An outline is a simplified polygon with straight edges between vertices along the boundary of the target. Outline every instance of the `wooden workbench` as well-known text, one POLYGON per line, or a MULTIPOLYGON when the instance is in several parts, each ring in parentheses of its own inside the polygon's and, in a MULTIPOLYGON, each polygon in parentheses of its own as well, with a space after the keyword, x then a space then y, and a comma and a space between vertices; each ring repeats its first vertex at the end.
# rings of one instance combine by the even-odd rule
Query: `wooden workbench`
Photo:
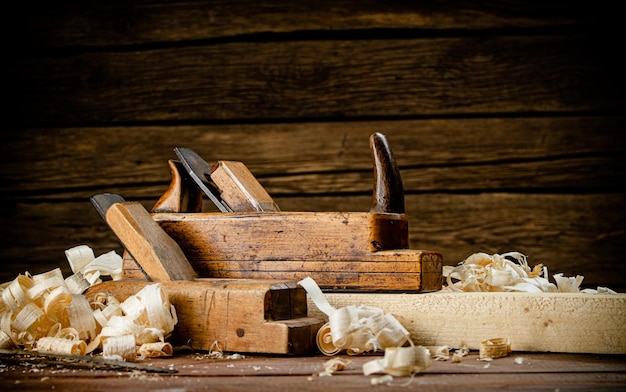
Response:
POLYGON ((435 360, 429 368, 413 377, 395 377, 390 385, 371 385, 371 379, 379 376, 363 376, 362 363, 378 358, 374 355, 360 356, 337 356, 352 361, 346 369, 321 378, 318 374, 324 369, 324 363, 332 357, 320 355, 301 357, 246 355, 239 359, 215 358, 205 352, 181 351, 170 357, 151 359, 129 364, 137 368, 115 367, 107 364, 15 354, 0 356, 0 385, 3 391, 17 390, 74 391, 84 390, 95 391, 125 390, 142 391, 167 390, 195 390, 206 389, 224 391, 301 391, 340 390, 345 392, 377 389, 386 390, 470 391, 474 390, 551 391, 617 391, 626 389, 626 355, 607 355, 512 352, 510 356, 488 362, 478 361, 478 353, 473 351, 459 363, 435 360))

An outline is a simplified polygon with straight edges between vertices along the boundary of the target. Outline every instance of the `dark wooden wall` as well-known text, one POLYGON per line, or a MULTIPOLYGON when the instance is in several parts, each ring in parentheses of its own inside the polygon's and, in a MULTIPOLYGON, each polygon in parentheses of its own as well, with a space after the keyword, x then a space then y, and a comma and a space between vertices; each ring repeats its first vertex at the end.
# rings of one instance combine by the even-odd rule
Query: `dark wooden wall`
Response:
POLYGON ((3 60, 7 63, 1 156, 0 275, 5 282, 26 271, 37 274, 59 266, 68 274, 64 250, 79 244, 90 244, 98 254, 123 248, 91 205, 90 195, 112 191, 151 207, 170 183, 167 159, 175 159, 174 147, 191 147, 207 160, 242 160, 284 210, 323 211, 366 211, 370 208, 373 178, 368 138, 372 132, 385 132, 402 172, 412 248, 442 250, 445 264, 454 265, 476 251, 492 253, 519 251, 528 255, 531 264, 546 264, 551 274, 585 275, 583 286, 625 288, 626 221, 624 179, 626 144, 624 137, 624 67, 617 9, 597 2, 575 6, 573 2, 465 1, 273 1, 161 1, 57 2, 22 7, 11 14, 3 60))

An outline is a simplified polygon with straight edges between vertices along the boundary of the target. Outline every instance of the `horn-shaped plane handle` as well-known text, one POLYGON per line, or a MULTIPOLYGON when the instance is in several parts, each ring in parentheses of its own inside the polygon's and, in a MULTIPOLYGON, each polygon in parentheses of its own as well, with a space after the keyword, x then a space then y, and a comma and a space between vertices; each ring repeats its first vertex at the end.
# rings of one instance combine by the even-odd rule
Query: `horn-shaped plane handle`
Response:
POLYGON ((404 197, 404 193, 401 175, 385 135, 377 132, 370 136, 370 146, 374 167, 374 182, 372 206, 370 212, 405 213, 404 197))

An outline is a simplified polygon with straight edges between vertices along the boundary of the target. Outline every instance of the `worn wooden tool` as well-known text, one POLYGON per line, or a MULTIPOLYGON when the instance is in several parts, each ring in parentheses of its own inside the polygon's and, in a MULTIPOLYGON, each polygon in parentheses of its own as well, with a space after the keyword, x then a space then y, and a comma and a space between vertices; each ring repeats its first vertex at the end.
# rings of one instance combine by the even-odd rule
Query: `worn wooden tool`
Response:
MULTIPOLYGON (((386 138, 382 133, 373 133, 370 138, 370 147, 374 163, 374 185, 372 206, 369 212, 290 212, 277 210, 261 211, 250 208, 246 210, 222 212, 200 212, 181 209, 167 209, 168 205, 183 205, 178 201, 162 197, 154 207, 152 217, 180 246, 195 270, 201 277, 224 278, 278 279, 297 280, 310 276, 326 291, 365 291, 424 292, 441 290, 443 257, 439 251, 409 249, 408 223, 404 208, 404 194, 400 173, 386 138)), ((179 187, 185 174, 172 170, 172 181, 166 194, 176 197, 185 197, 183 192, 170 189, 179 187)), ((132 257, 125 257, 124 272, 127 278, 142 277, 132 257)), ((205 168, 197 177, 210 175, 205 168)), ((224 204, 222 195, 219 204, 224 204)))
MULTIPOLYGON (((234 279, 201 279, 193 281, 175 281, 161 282, 176 310, 178 321, 172 335, 168 340, 175 345, 188 345, 197 350, 277 354, 290 355, 305 355, 313 353, 317 348, 315 341, 317 332, 325 322, 323 318, 307 317, 307 293, 294 281, 234 279)), ((98 295, 109 294, 121 301, 136 293, 151 281, 108 281, 93 286, 86 291, 85 296, 91 301, 98 295)))
POLYGON ((243 163, 235 161, 218 161, 211 169, 210 177, 220 190, 222 198, 230 206, 233 211, 280 211, 279 207, 243 163))
POLYGON ((175 338, 182 344, 189 344, 196 349, 282 354, 307 354, 316 350, 315 335, 324 322, 322 319, 307 317, 307 305, 306 292, 293 281, 272 279, 262 281, 246 279, 233 280, 217 279, 196 279, 196 273, 178 245, 152 218, 148 211, 139 202, 126 202, 121 196, 113 194, 102 194, 91 197, 92 202, 143 271, 140 281, 111 281, 92 286, 85 294, 89 299, 99 294, 109 294, 121 301, 141 290, 145 285, 160 282, 166 290, 170 301, 175 307, 179 321, 175 329, 175 338))
POLYGON ((147 276, 154 281, 191 280, 195 279, 197 275, 178 245, 151 217, 147 210, 139 202, 126 202, 121 196, 107 193, 92 196, 91 201, 128 251, 133 256, 147 276))
POLYGON ((152 209, 153 212, 168 212, 175 211, 198 212, 202 212, 203 194, 201 190, 190 176, 180 161, 170 160, 168 162, 172 178, 170 186, 167 191, 163 194, 152 209))
MULTIPOLYGON (((221 212, 238 211, 279 211, 278 207, 270 196, 242 162, 232 161, 218 161, 216 165, 211 166, 194 151, 188 148, 175 148, 174 151, 179 158, 188 175, 216 206, 221 212)), ((178 185, 179 181, 176 177, 173 181, 178 185)), ((166 198, 161 200, 165 202, 166 198)))

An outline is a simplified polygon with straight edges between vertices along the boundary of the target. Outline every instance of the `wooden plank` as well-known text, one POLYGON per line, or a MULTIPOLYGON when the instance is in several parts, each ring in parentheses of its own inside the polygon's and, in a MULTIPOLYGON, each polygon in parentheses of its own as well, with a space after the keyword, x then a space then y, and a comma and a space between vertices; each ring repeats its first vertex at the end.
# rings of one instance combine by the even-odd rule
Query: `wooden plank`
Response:
POLYGON ((373 166, 368 144, 369 135, 376 130, 385 133, 400 169, 406 192, 455 189, 473 192, 482 190, 534 188, 567 189, 616 189, 623 174, 626 139, 621 136, 626 121, 624 117, 537 117, 522 118, 390 120, 346 122, 309 122, 290 124, 251 124, 221 125, 32 129, 11 133, 0 146, 0 189, 3 196, 15 196, 22 200, 82 198, 90 196, 89 192, 116 192, 131 200, 139 198, 156 200, 167 188, 170 177, 168 160, 176 158, 173 147, 190 146, 208 161, 224 159, 244 162, 271 196, 367 192, 372 190, 373 166))
MULTIPOLYGON (((333 390, 355 391, 373 388, 369 382, 376 376, 365 377, 362 372, 362 367, 365 362, 381 358, 376 356, 338 356, 351 362, 346 369, 333 373, 332 377, 315 377, 323 368, 323 364, 330 358, 319 355, 298 357, 264 356, 245 355, 242 359, 212 358, 204 352, 182 352, 166 358, 154 358, 140 365, 172 369, 177 373, 168 375, 121 369, 94 368, 92 363, 42 360, 35 356, 0 356, 0 363, 3 367, 3 376, 0 381, 3 390, 96 390, 127 389, 130 381, 134 391, 153 391, 156 384, 165 389, 188 390, 208 385, 215 389, 226 391, 256 390, 261 391, 290 390, 306 391, 333 390)), ((478 354, 472 353, 459 364, 448 361, 434 361, 430 367, 413 378, 395 378, 391 385, 383 385, 386 391, 405 391, 409 388, 429 389, 443 392, 465 390, 500 391, 504 388, 517 391, 558 390, 621 390, 626 380, 626 356, 541 353, 519 353, 487 363, 476 360, 478 354), (516 364, 515 358, 523 358, 523 364, 516 364)))
MULTIPOLYGON (((574 158, 562 157, 523 160, 515 162, 494 161, 471 164, 449 164, 428 166, 406 167, 400 172, 406 192, 443 192, 470 193, 485 191, 522 192, 558 192, 591 193, 619 191, 619 181, 626 170, 626 155, 610 153, 602 157, 582 156, 574 158)), ((345 171, 338 167, 337 171, 267 175, 259 178, 266 190, 277 197, 309 196, 311 200, 305 210, 317 210, 315 199, 321 195, 335 194, 340 197, 348 193, 372 194, 372 171, 368 168, 345 171)), ((68 198, 87 198, 90 194, 80 187, 88 180, 85 176, 94 170, 90 167, 78 162, 76 173, 67 173, 67 180, 77 182, 70 187, 64 187, 60 174, 52 174, 50 179, 39 177, 50 170, 50 166, 39 173, 22 172, 23 176, 16 172, 7 172, 5 177, 13 177, 19 182, 16 186, 6 190, 5 196, 14 196, 21 200, 31 200, 62 201, 68 198), (55 193, 41 187, 48 183, 55 193), (27 178, 37 177, 37 181, 26 183, 27 178)), ((145 173, 144 180, 154 177, 155 182, 147 182, 142 186, 130 182, 136 175, 118 168, 112 169, 109 178, 101 177, 93 180, 97 190, 124 194, 129 198, 146 200, 150 199, 157 200, 166 189, 167 171, 156 163, 154 168, 138 169, 138 173, 149 170, 145 173)), ((206 202, 205 211, 216 211, 215 207, 206 202)), ((132 170, 125 161, 118 166, 132 170)), ((290 169, 273 166, 278 170, 290 169)), ((271 169, 269 164, 263 171, 271 169)))
POLYGON ((155 121, 268 120, 303 118, 336 119, 388 116, 414 116, 473 115, 477 113, 507 114, 608 111, 619 112, 625 105, 618 69, 609 65, 617 61, 614 51, 608 51, 593 38, 583 36, 503 36, 390 40, 317 40, 265 42, 240 42, 150 50, 97 52, 47 58, 27 57, 15 59, 12 96, 7 121, 24 127, 28 125, 125 123, 155 121))
MULTIPOLYGON (((513 351, 626 354, 626 325, 623 320, 626 315, 626 294, 545 293, 541 294, 515 293, 454 293, 442 291, 437 293, 415 294, 351 294, 327 293, 326 297, 332 306, 339 308, 351 305, 368 305, 382 308, 385 312, 393 314, 410 333, 415 344, 430 346, 448 345, 453 348, 467 347, 473 350, 479 349, 482 341, 497 338, 509 338, 513 351)), ((323 316, 309 298, 309 315, 316 317, 323 316)))
POLYGON ((73 3, 62 7, 53 7, 46 4, 24 10, 20 20, 31 33, 23 38, 29 46, 38 48, 71 46, 112 46, 202 40, 272 32, 283 33, 309 31, 318 35, 328 31, 341 31, 372 28, 417 29, 437 30, 452 29, 476 30, 507 27, 528 28, 582 25, 598 21, 595 9, 554 1, 520 5, 508 2, 495 4, 476 0, 470 4, 462 1, 423 2, 417 7, 409 3, 382 4, 375 1, 343 1, 340 6, 335 2, 324 0, 314 4, 276 0, 261 4, 254 1, 230 2, 226 1, 124 2, 111 1, 100 4, 73 3))
MULTIPOLYGON (((474 351, 467 356, 461 364, 444 361, 434 361, 428 369, 421 373, 418 377, 436 376, 443 385, 447 380, 470 375, 477 381, 489 375, 499 376, 514 375, 520 378, 532 379, 547 374, 558 374, 563 377, 573 374, 585 375, 590 378, 594 378, 612 373, 623 373, 626 360, 624 356, 595 355, 563 353, 537 353, 533 352, 513 353, 508 357, 488 363, 477 361, 478 353, 474 351), (524 364, 515 364, 515 358, 524 358, 524 364)), ((304 382, 306 378, 320 372, 329 358, 320 354, 295 358, 288 356, 243 355, 239 359, 213 358, 205 352, 186 352, 182 351, 169 358, 151 358, 151 364, 137 363, 140 367, 170 368, 176 372, 171 378, 177 379, 205 377, 211 379, 222 377, 252 378, 260 383, 262 379, 269 380, 269 385, 283 377, 292 376, 302 377, 304 382)), ((29 367, 36 367, 43 378, 54 376, 73 378, 83 377, 91 375, 93 379, 102 380, 124 376, 124 368, 111 372, 103 366, 95 368, 92 363, 63 361, 62 371, 56 367, 42 366, 50 362, 41 361, 37 367, 38 354, 34 353, 31 357, 0 354, 0 363, 6 364, 7 378, 15 380, 26 374, 29 367)), ((363 355, 359 356, 337 355, 336 358, 352 362, 344 370, 334 373, 333 378, 356 376, 370 380, 362 374, 363 363, 380 358, 380 356, 363 355)))
MULTIPOLYGON (((611 187, 617 176, 626 171, 626 156, 591 157, 587 156, 548 158, 535 160, 491 162, 487 163, 465 164, 426 167, 422 166, 405 168, 401 173, 405 189, 429 192, 444 189, 448 191, 465 192, 489 186, 490 190, 497 189, 530 192, 546 190, 575 188, 576 192, 596 192, 611 187)), ((372 173, 364 171, 332 174, 322 176, 318 173, 278 176, 262 179, 268 189, 289 192, 320 194, 327 192, 339 192, 351 189, 364 192, 372 173)))

